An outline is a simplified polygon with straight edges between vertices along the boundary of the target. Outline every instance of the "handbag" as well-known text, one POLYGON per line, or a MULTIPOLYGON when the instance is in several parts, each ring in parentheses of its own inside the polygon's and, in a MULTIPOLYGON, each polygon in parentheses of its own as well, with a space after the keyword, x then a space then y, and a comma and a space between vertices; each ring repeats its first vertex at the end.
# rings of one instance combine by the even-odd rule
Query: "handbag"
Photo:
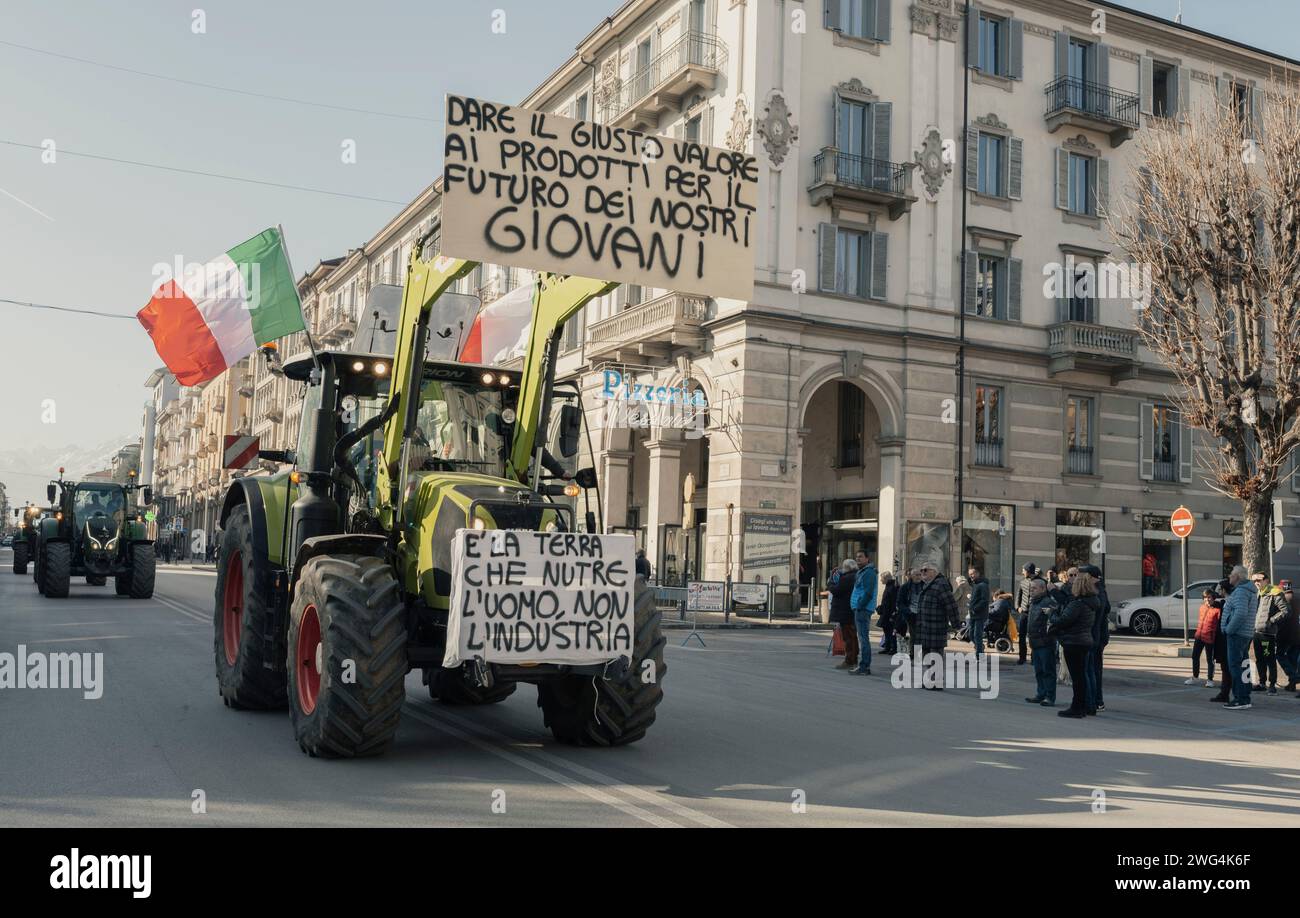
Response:
POLYGON ((834 656, 844 656, 846 653, 846 648, 841 627, 838 623, 834 627, 831 644, 831 654, 834 656))

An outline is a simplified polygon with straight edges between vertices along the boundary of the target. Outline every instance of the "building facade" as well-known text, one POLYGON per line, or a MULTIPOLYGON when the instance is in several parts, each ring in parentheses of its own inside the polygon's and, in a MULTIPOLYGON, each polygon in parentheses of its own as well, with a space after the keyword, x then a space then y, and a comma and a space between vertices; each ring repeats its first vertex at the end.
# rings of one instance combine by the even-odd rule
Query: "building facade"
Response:
MULTIPOLYGON (((1181 422, 1171 382, 1134 333, 1134 297, 1123 286, 1047 284, 1051 280, 1112 277, 1125 264, 1105 220, 1139 180, 1134 139, 1142 131, 1176 131, 1186 111, 1217 102, 1236 104, 1257 131, 1262 86, 1294 62, 1111 4, 1068 0, 727 0, 628 0, 596 27, 542 84, 518 100, 533 108, 753 153, 761 170, 754 295, 748 303, 627 284, 592 302, 566 329, 558 374, 580 388, 593 439, 578 461, 599 471, 603 525, 635 534, 659 577, 820 582, 828 566, 864 546, 886 571, 934 558, 951 573, 975 563, 997 587, 1010 587, 1022 564, 1096 563, 1117 598, 1175 589, 1181 578, 1168 515, 1183 504, 1198 516, 1188 548, 1191 579, 1218 577, 1241 554, 1240 510, 1206 485, 1198 455, 1211 445, 1181 422), (663 417, 628 409, 627 382, 683 391, 692 409, 663 417)), ((369 293, 378 284, 400 284, 413 240, 438 228, 440 185, 437 181, 361 247, 304 275, 299 284, 319 343, 338 347, 374 330, 369 293)), ((259 355, 251 369, 254 430, 277 448, 294 444, 300 399, 259 355)), ((484 264, 456 290, 487 303, 532 278, 530 272, 484 264)), ((1287 544, 1299 542, 1295 476, 1284 492, 1287 544)), ((1279 577, 1300 573, 1286 549, 1275 557, 1279 577)))

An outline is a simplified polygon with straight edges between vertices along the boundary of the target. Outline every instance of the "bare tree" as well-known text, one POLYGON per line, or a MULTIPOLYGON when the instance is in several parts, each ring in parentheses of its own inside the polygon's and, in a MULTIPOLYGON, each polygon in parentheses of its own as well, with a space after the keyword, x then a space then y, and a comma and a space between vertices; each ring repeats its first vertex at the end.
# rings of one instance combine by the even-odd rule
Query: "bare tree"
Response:
POLYGON ((1210 486, 1242 503, 1244 564, 1253 571, 1268 571, 1270 500, 1300 439, 1300 139, 1300 100, 1293 85, 1273 84, 1263 93, 1263 112, 1251 112, 1249 104, 1221 103, 1188 113, 1184 122, 1166 122, 1143 132, 1137 142, 1138 179, 1132 197, 1109 215, 1110 228, 1138 267, 1150 271, 1147 298, 1134 323, 1143 342, 1179 381, 1178 403, 1185 422, 1216 439, 1204 457, 1210 486))

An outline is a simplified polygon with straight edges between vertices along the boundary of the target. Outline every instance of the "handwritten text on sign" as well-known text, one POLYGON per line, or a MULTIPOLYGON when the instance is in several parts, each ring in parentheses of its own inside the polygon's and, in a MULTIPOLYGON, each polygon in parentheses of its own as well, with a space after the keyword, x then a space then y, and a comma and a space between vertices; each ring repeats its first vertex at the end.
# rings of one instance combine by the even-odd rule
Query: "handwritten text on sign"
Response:
POLYGON ((459 529, 452 545, 452 586, 444 667, 454 667, 480 656, 487 663, 548 662, 578 665, 606 662, 624 656, 631 658, 634 638, 634 536, 459 529))
POLYGON ((443 211, 443 252, 455 257, 707 295, 749 300, 752 294, 758 171, 754 157, 724 149, 458 96, 448 96, 443 211))

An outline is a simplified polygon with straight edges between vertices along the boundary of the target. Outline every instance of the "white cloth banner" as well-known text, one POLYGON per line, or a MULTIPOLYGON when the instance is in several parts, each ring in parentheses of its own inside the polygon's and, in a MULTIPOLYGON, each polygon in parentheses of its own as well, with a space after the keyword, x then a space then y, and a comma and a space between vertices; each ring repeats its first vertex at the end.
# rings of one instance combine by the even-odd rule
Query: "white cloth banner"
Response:
POLYGON ((603 663, 632 655, 635 637, 635 540, 633 536, 520 531, 458 529, 452 545, 452 582, 444 667, 451 668, 479 657, 487 663, 545 663, 583 665, 603 663))

